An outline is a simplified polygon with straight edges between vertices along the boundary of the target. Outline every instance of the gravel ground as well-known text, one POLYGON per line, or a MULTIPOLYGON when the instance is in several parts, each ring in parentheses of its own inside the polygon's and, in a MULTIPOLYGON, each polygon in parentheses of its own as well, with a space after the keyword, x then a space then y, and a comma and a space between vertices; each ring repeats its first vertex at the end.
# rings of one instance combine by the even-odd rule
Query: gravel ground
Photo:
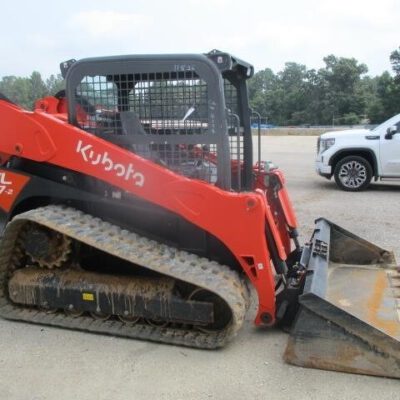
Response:
MULTIPOLYGON (((395 380, 305 369, 287 365, 281 360, 288 335, 278 330, 254 328, 249 317, 245 327, 228 347, 219 351, 203 351, 62 330, 0 320, 0 399, 29 399, 33 400, 56 399, 99 399, 239 399, 377 399, 383 400, 399 398, 400 383, 395 380)), ((373 184, 368 192, 352 194, 337 190, 334 184, 314 174, 313 165, 316 137, 263 137, 263 158, 273 160, 285 171, 289 190, 298 216, 303 241, 309 238, 315 217, 324 216, 363 237, 389 249, 394 249, 398 260, 400 260, 400 249, 398 241, 400 184, 373 184)))

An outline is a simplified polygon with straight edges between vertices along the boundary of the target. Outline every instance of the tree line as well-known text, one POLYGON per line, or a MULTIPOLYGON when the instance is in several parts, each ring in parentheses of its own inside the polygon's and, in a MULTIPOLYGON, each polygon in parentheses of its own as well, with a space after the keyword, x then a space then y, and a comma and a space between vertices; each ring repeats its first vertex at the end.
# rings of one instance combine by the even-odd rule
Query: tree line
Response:
MULTIPOLYGON (((287 62, 283 70, 275 74, 271 69, 267 68, 257 72, 249 82, 249 96, 251 108, 259 113, 271 123, 277 125, 319 125, 356 124, 367 120, 373 124, 381 122, 391 116, 400 112, 400 47, 389 55, 393 71, 393 77, 387 70, 380 75, 373 77, 367 75, 368 70, 367 66, 353 58, 347 58, 330 55, 324 58, 325 66, 319 70, 309 69, 304 65, 294 62, 287 62)), ((28 77, 4 76, 0 81, 0 91, 11 100, 31 110, 35 100, 48 95, 53 95, 64 88, 64 81, 61 75, 52 75, 44 80, 39 72, 35 71, 28 77)))
POLYGON ((12 101, 27 109, 32 109, 36 100, 49 95, 54 95, 65 87, 63 78, 60 74, 56 75, 50 75, 48 79, 43 79, 40 73, 35 71, 28 77, 4 76, 0 82, 0 92, 2 93, 12 101))
POLYGON ((378 123, 400 112, 400 48, 390 53, 390 60, 394 73, 393 77, 387 70, 378 76, 372 77, 367 75, 368 69, 366 65, 353 58, 347 58, 330 55, 323 59, 325 66, 319 70, 309 69, 304 65, 293 62, 286 63, 284 69, 276 74, 268 68, 258 72, 249 82, 249 94, 251 107, 263 116, 268 118, 268 122, 278 125, 295 125, 308 124, 312 125, 343 124, 356 124, 367 120, 372 124, 378 123))

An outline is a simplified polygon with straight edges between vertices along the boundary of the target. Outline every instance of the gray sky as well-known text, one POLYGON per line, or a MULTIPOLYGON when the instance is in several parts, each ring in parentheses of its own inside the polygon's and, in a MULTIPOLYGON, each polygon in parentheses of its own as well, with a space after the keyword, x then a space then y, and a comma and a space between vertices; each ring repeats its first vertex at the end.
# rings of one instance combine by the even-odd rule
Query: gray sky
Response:
POLYGON ((272 0, 170 0, 166 1, 116 0, 18 1, 2 2, 0 32, 0 76, 11 75, 28 75, 35 69, 45 76, 59 72, 59 63, 65 59, 107 55, 157 53, 203 53, 215 48, 230 52, 254 64, 257 71, 269 66, 275 73, 283 68, 285 62, 292 61, 304 64, 309 68, 323 67, 323 57, 329 54, 354 58, 367 64, 371 76, 390 69, 389 54, 400 45, 400 0, 272 0))

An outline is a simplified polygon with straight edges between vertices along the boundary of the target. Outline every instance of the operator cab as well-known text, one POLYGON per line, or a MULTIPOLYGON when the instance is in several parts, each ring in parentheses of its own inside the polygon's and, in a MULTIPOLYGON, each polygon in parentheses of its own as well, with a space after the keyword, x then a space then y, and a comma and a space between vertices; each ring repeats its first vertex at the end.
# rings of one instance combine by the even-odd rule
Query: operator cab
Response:
POLYGON ((62 73, 66 80, 66 95, 68 100, 69 122, 87 131, 132 151, 180 174, 214 184, 224 189, 241 191, 252 189, 253 174, 252 141, 246 80, 253 76, 254 70, 251 65, 227 53, 214 50, 204 55, 139 55, 90 58, 77 61, 71 60, 61 64, 62 73))

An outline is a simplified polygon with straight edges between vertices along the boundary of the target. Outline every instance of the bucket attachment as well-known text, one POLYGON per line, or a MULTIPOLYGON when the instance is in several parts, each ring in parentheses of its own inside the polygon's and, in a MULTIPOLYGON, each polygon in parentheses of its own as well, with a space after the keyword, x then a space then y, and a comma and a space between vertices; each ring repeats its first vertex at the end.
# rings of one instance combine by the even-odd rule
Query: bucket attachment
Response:
POLYGON ((311 242, 303 250, 301 264, 307 266, 307 270, 303 294, 299 298, 299 310, 294 322, 284 357, 287 362, 300 366, 322 369, 396 378, 400 377, 400 273, 395 267, 394 255, 324 219, 318 219, 311 242))

